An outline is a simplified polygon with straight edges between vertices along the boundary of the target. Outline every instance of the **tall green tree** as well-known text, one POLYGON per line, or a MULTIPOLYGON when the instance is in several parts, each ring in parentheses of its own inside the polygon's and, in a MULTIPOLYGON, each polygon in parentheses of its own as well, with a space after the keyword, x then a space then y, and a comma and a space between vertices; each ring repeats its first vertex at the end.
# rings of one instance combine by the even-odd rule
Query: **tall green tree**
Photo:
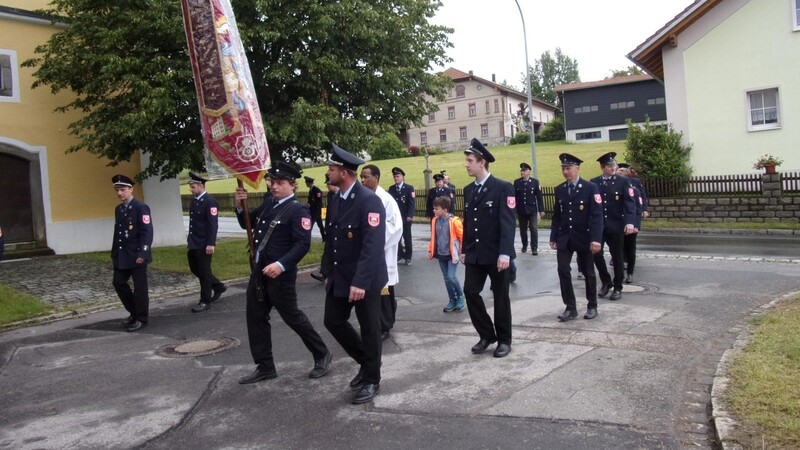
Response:
POLYGON ((640 75, 644 73, 640 67, 632 65, 624 69, 620 69, 612 70, 610 77, 605 77, 608 78, 623 77, 627 76, 636 75, 640 75))
MULTIPOLYGON (((560 106, 555 90, 556 85, 580 82, 580 78, 577 60, 563 53, 560 48, 556 48, 554 56, 549 51, 545 51, 540 58, 536 60, 534 66, 528 68, 531 72, 531 92, 533 96, 544 101, 560 106)), ((521 85, 526 85, 527 81, 524 77, 521 85)))
MULTIPOLYGON (((441 5, 439 0, 232 0, 232 4, 249 61, 273 159, 322 158, 331 140, 355 152, 365 151, 370 137, 386 130, 395 130, 420 121, 433 106, 423 94, 441 99, 449 81, 429 70, 446 64, 449 60, 445 55, 452 29, 428 23, 441 5)), ((114 164, 128 160, 138 149, 150 155, 150 164, 141 176, 174 176, 184 168, 202 169, 203 163, 201 134, 192 75, 178 1, 134 0, 111 2, 103 0, 54 0, 44 13, 59 17, 69 25, 36 49, 37 56, 23 64, 35 68, 35 86, 49 86, 53 92, 70 91, 76 94, 75 100, 57 109, 62 112, 79 111, 83 116, 70 125, 70 132, 79 139, 68 151, 87 151, 107 158, 114 164)))

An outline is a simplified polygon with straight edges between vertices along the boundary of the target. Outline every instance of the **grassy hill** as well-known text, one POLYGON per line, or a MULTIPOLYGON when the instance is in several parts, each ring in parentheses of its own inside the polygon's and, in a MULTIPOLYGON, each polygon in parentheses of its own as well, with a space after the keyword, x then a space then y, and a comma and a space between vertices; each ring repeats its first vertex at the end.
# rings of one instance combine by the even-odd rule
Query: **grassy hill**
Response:
MULTIPOLYGON (((618 160, 624 160, 625 141, 608 142, 589 144, 571 144, 564 141, 536 143, 537 158, 539 165, 539 178, 543 186, 554 186, 563 181, 558 155, 565 152, 573 154, 583 160, 581 176, 588 179, 600 174, 600 169, 596 159, 604 153, 612 151, 619 153, 618 160)), ((492 147, 488 148, 497 160, 489 166, 491 173, 497 177, 511 182, 519 176, 519 163, 524 162, 531 163, 531 144, 492 147)), ((370 162, 381 169, 381 186, 387 188, 393 183, 391 168, 396 166, 402 168, 406 174, 406 181, 417 189, 425 188, 423 171, 426 165, 425 157, 420 156, 370 162)), ((472 181, 464 169, 464 155, 461 151, 430 156, 428 163, 434 174, 444 169, 458 189, 472 181)), ((237 185, 235 179, 208 181, 206 188, 211 193, 232 193, 237 185)), ((324 165, 303 170, 303 174, 315 178, 318 186, 322 187, 327 166, 324 165)), ((302 181, 297 188, 299 193, 308 192, 302 181)), ((181 194, 189 194, 188 186, 182 183, 181 194)), ((261 191, 266 191, 266 186, 262 183, 261 191)))

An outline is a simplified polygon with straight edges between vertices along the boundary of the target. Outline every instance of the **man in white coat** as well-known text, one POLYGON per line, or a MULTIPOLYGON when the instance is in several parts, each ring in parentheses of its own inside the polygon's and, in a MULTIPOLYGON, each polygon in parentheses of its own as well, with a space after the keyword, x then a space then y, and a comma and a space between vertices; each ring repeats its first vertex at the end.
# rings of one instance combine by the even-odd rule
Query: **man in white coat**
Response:
POLYGON ((363 167, 360 175, 362 184, 374 192, 381 200, 384 206, 386 214, 385 227, 385 255, 388 277, 388 283, 381 293, 381 310, 380 321, 383 340, 387 339, 394 324, 397 305, 394 289, 399 280, 396 255, 398 250, 398 246, 403 233, 403 219, 396 201, 389 193, 379 186, 380 178, 380 170, 377 166, 369 164, 363 167))

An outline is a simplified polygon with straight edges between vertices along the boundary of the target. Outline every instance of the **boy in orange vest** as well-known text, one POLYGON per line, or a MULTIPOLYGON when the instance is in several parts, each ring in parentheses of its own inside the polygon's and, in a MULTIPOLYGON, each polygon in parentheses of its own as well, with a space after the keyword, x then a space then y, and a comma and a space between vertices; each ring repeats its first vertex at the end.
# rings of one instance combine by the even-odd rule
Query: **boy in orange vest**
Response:
POLYGON ((463 225, 459 218, 449 213, 451 199, 445 196, 441 196, 434 199, 433 204, 433 210, 434 216, 431 223, 431 239, 429 243, 428 255, 429 259, 437 259, 441 269, 449 298, 449 303, 443 308, 444 312, 462 311, 465 306, 465 299, 461 285, 456 275, 463 236, 463 225))

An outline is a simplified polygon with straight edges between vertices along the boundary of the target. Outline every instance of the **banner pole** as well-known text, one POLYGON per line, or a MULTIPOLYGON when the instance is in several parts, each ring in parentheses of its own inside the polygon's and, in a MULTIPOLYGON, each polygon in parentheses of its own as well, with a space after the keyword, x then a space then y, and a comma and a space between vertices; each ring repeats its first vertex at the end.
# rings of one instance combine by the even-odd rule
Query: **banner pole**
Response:
MULTIPOLYGON (((255 250, 251 220, 247 203, 247 200, 242 200, 240 203, 240 207, 242 208, 250 252, 250 259, 251 267, 254 267, 255 250)), ((237 184, 239 188, 244 188, 243 182, 237 178, 237 184)))

